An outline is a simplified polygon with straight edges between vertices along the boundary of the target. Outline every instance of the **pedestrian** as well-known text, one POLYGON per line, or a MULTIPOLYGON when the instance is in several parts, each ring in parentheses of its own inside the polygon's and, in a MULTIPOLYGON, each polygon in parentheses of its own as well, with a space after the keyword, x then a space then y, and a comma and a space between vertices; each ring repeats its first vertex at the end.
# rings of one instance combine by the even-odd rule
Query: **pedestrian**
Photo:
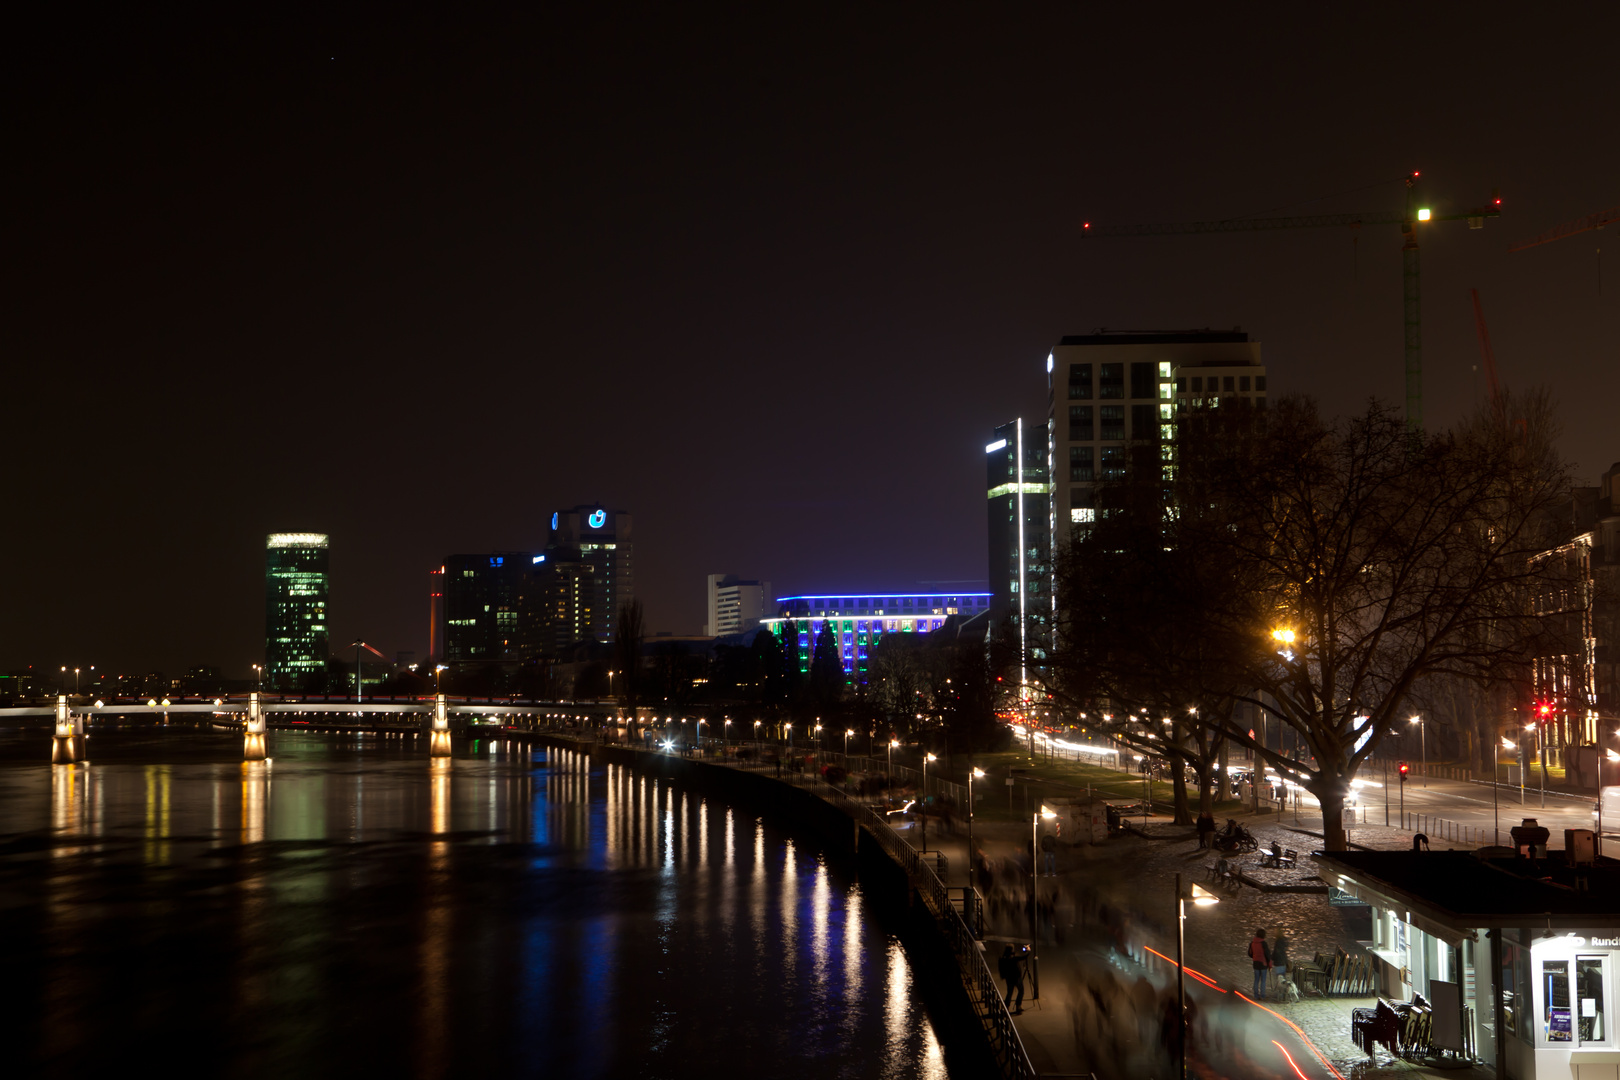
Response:
POLYGON ((1282 990, 1289 966, 1288 951, 1290 943, 1286 935, 1286 930, 1279 930, 1271 946, 1271 958, 1274 972, 1273 985, 1279 992, 1282 990))
POLYGON ((1205 811, 1198 816, 1196 826, 1200 849, 1208 849, 1211 845, 1211 839, 1216 829, 1215 821, 1211 812, 1205 811))
POLYGON ((1056 855, 1057 841, 1051 833, 1046 833, 1041 836, 1040 847, 1044 857, 1044 868, 1045 876, 1056 876, 1056 855))
POLYGON ((1000 974, 1003 978, 1007 987, 1005 1001, 1013 1015, 1021 1014, 1024 989, 1024 973, 1023 956, 1015 954, 1013 945, 1006 945, 998 965, 1000 974), (1012 1005, 1015 995, 1017 999, 1016 1006, 1012 1005))
POLYGON ((1266 992, 1267 975, 1274 963, 1271 951, 1265 939, 1266 931, 1262 928, 1256 928, 1248 949, 1254 970, 1253 996, 1255 1000, 1264 999, 1266 992))

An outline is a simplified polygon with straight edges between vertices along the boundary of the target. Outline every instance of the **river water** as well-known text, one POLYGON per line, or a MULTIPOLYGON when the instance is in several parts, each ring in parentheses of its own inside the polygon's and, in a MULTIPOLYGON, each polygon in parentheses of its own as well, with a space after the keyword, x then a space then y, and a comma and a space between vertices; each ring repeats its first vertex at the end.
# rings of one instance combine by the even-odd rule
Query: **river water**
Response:
POLYGON ((239 1076, 541 1074, 572 1077, 946 1077, 948 1063, 905 954, 873 899, 842 865, 780 822, 735 809, 698 791, 569 752, 485 740, 458 746, 454 759, 428 760, 421 740, 271 732, 269 762, 242 763, 240 735, 152 730, 92 734, 87 765, 49 766, 47 733, 0 731, 0 1030, 7 1076, 145 1070, 239 1076))

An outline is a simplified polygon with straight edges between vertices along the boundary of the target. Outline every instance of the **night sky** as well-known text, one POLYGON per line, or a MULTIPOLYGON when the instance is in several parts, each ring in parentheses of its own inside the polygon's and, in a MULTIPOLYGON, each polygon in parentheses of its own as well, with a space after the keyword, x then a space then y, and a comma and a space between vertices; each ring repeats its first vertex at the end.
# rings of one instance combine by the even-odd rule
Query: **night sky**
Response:
POLYGON ((1247 16, 1243 7, 1138 5, 576 5, 487 20, 402 4, 366 18, 226 4, 186 11, 58 5, 61 21, 8 27, 3 427, 9 457, 0 527, 0 668, 89 664, 126 671, 214 664, 239 677, 262 656, 264 534, 311 529, 332 534, 332 641, 426 651, 426 574, 446 553, 538 548, 552 509, 597 501, 632 512, 649 630, 700 631, 706 573, 770 578, 779 591, 922 590, 986 575, 982 449, 992 427, 1018 415, 1045 421, 1045 352, 1066 332, 1242 326, 1262 341, 1272 394, 1308 391, 1336 412, 1403 395, 1400 230, 1328 231, 1080 241, 1080 225, 1401 208, 1403 173, 1422 169, 1428 204, 1469 207, 1501 188, 1505 213, 1480 232, 1448 222, 1423 237, 1426 419, 1444 427, 1484 394, 1468 288, 1480 288, 1504 380, 1548 384, 1562 404, 1565 452, 1586 484, 1620 457, 1620 239, 1612 228, 1509 256, 1509 244, 1620 201, 1614 7, 1390 5, 1305 23, 1296 5, 1247 16), (1608 240, 1599 295, 1597 236, 1608 240))

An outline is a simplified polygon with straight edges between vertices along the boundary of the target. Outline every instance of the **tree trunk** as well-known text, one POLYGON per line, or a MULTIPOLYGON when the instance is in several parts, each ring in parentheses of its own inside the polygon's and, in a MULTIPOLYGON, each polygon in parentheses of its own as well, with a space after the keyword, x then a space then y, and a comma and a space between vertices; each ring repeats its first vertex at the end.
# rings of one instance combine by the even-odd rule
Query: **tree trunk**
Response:
POLYGON ((1323 818, 1324 850, 1329 851, 1349 851, 1348 837, 1344 822, 1345 795, 1348 788, 1348 779, 1336 777, 1324 777, 1319 789, 1312 789, 1321 804, 1323 818))
POLYGON ((1173 823, 1179 825, 1191 825, 1194 821, 1190 812, 1185 773, 1185 762, 1172 756, 1169 761, 1172 772, 1174 803, 1174 812, 1173 823))
POLYGON ((1199 793, 1200 815, 1213 814, 1214 792, 1214 784, 1210 766, 1208 762, 1203 762, 1197 770, 1199 793))

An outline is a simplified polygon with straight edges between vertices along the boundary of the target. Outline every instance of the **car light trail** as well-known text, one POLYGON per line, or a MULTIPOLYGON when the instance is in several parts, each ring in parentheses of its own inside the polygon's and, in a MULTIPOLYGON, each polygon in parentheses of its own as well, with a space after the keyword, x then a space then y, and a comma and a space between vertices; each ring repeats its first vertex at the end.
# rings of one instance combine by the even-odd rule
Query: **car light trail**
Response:
POLYGON ((1322 1062, 1325 1067, 1339 1080, 1344 1080, 1343 1076, 1294 1022, 1238 991, 1233 991, 1239 998, 1269 1013, 1289 1026, 1322 1062))

